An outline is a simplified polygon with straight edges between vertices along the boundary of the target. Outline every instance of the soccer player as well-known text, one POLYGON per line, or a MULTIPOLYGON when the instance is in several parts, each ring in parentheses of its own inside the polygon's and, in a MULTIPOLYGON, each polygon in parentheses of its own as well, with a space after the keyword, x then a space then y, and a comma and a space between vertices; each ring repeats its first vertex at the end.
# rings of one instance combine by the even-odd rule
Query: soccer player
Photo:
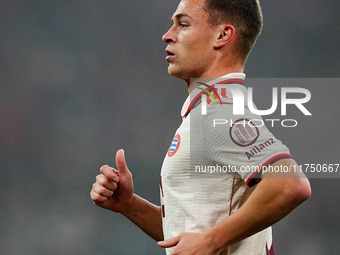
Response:
POLYGON ((132 175, 127 166, 123 150, 119 150, 116 155, 117 170, 107 165, 101 167, 90 194, 93 201, 98 206, 123 214, 166 249, 167 255, 229 255, 240 254, 245 255, 274 254, 271 231, 271 225, 283 218, 311 195, 310 182, 298 172, 292 171, 288 174, 281 171, 262 171, 265 167, 295 169, 299 168, 286 147, 264 127, 255 127, 250 120, 262 118, 251 113, 245 104, 242 118, 233 115, 233 91, 238 90, 246 94, 243 71, 246 60, 262 28, 262 15, 258 0, 182 0, 172 17, 173 25, 163 36, 163 41, 168 44, 166 48, 169 74, 184 80, 190 94, 182 109, 183 122, 176 132, 162 165, 160 185, 161 206, 155 205, 134 194, 132 175), (236 171, 220 172, 214 176, 206 176, 210 166, 227 167, 236 171), (223 125, 212 126, 212 120, 221 118, 228 119, 234 124, 227 127, 223 125), (255 165, 255 171, 241 171, 255 165), (219 99, 217 104, 213 103, 210 95, 219 99), (204 104, 208 114, 202 114, 204 104))

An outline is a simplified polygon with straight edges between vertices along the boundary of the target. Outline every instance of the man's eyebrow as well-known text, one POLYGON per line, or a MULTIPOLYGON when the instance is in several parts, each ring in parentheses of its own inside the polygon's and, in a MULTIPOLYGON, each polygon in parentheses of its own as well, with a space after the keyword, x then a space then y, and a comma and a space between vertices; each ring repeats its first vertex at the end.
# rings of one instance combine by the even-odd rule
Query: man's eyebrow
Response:
POLYGON ((189 15, 184 13, 179 13, 175 15, 172 17, 172 21, 173 20, 177 19, 178 20, 182 18, 182 17, 186 17, 191 19, 193 18, 189 15))

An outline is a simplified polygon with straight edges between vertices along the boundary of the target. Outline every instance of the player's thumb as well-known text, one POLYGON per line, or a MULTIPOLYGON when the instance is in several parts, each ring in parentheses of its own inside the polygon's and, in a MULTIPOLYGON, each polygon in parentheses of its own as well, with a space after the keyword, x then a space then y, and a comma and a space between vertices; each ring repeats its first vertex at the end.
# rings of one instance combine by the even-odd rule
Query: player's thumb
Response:
POLYGON ((163 248, 169 248, 175 246, 179 243, 180 239, 180 236, 176 236, 174 237, 164 241, 160 241, 158 242, 158 246, 162 247, 163 248))
POLYGON ((123 149, 121 149, 117 151, 116 156, 116 164, 118 169, 121 175, 122 174, 129 172, 126 162, 125 157, 125 153, 123 149))

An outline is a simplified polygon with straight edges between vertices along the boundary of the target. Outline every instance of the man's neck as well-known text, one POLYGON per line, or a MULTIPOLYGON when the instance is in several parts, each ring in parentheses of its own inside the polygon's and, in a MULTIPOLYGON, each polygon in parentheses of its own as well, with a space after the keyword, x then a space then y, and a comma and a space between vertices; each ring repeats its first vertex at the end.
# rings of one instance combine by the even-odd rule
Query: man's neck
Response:
POLYGON ((224 75, 226 75, 230 73, 241 73, 244 71, 243 66, 241 67, 236 67, 222 70, 213 72, 210 72, 203 75, 201 77, 189 79, 190 80, 185 80, 186 86, 189 94, 194 89, 199 86, 199 83, 196 82, 199 80, 204 80, 204 82, 207 82, 208 80, 212 80, 220 77, 224 75))

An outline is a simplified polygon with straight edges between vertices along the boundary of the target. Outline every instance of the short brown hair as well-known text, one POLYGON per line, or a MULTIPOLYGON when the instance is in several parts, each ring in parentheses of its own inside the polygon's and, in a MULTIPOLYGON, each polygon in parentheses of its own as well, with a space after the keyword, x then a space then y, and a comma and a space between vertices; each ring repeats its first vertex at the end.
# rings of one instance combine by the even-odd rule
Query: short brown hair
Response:
POLYGON ((245 61, 262 29, 263 24, 263 20, 261 8, 258 0, 206 0, 204 9, 208 12, 210 16, 208 22, 212 25, 218 25, 224 22, 231 24, 234 26, 239 37, 239 41, 236 47, 236 57, 243 59, 245 61))

